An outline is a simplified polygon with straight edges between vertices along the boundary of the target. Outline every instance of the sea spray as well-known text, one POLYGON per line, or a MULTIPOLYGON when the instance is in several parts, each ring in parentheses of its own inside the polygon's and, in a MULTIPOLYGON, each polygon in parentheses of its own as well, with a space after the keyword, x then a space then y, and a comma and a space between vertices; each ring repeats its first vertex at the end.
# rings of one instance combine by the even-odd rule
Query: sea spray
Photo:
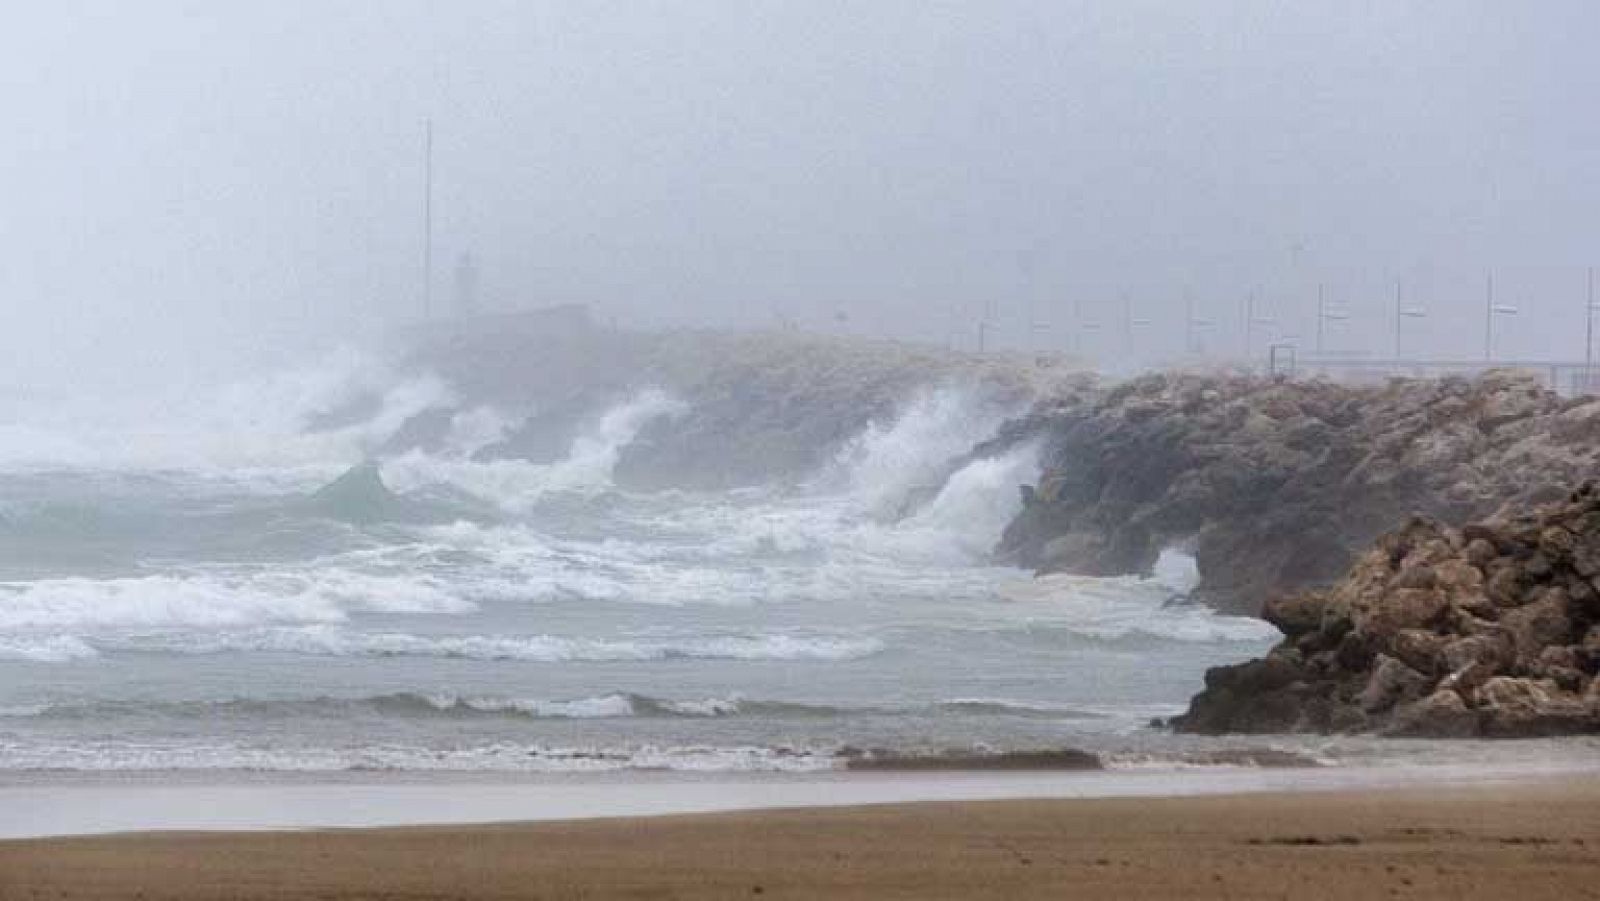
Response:
POLYGON ((1197 643, 1236 642, 1255 644, 1270 640, 1278 632, 1269 624, 1255 618, 1219 614, 1203 606, 1170 603, 1197 582, 1192 559, 1179 551, 1165 551, 1155 573, 1149 577, 1132 576, 1097 578, 1063 574, 1050 574, 1031 579, 1013 581, 1000 587, 1001 595, 1050 615, 1055 627, 1083 637, 1109 639, 1138 638, 1197 643))
POLYGON ((950 475, 931 502, 902 524, 902 532, 920 535, 935 548, 946 548, 951 555, 963 555, 972 560, 982 560, 989 555, 999 534, 1021 505, 1019 486, 1036 478, 1038 470, 1037 448, 1027 444, 996 456, 973 459, 950 475))
MULTIPOLYGON (((850 431, 808 480, 784 476, 738 491, 616 488, 617 469, 698 411, 665 391, 639 390, 591 411, 554 462, 487 458, 528 415, 502 397, 491 403, 424 375, 397 376, 351 362, 262 382, 216 403, 238 422, 174 411, 147 420, 129 446, 116 446, 122 419, 67 425, 65 434, 99 456, 62 456, 51 471, 0 472, 0 505, 16 547, 0 584, 0 712, 0 768, 602 771, 656 767, 721 771, 834 768, 845 745, 912 754, 930 747, 1015 749, 1156 742, 1144 724, 1181 703, 1205 669, 1258 650, 1242 625, 1195 608, 1163 608, 1175 580, 1043 580, 992 563, 989 552, 1037 467, 1031 446, 976 455, 1013 409, 953 380, 905 387, 899 409, 858 430, 857 411, 839 410, 850 431), (308 503, 315 490, 375 454, 385 501, 352 518, 308 503), (390 441, 419 416, 433 424, 428 442, 390 441), (420 503, 446 519, 395 515, 420 503)), ((761 441, 784 432, 783 406, 762 406, 761 441)), ((696 466, 719 466, 713 441, 696 466)))
POLYGON ((875 422, 841 448, 818 483, 826 489, 842 485, 847 494, 872 517, 885 521, 900 518, 921 498, 932 497, 949 474, 950 463, 990 436, 1010 411, 968 389, 948 386, 919 392, 887 422, 875 422))
POLYGON ((329 657, 425 657, 550 663, 672 660, 677 659, 734 660, 846 660, 869 656, 883 649, 883 643, 875 639, 840 636, 800 635, 784 633, 621 637, 602 639, 548 635, 467 635, 429 636, 391 632, 366 632, 324 626, 210 632, 201 636, 191 632, 147 632, 129 637, 102 639, 102 646, 127 650, 181 654, 208 654, 267 652, 329 657))
POLYGON ((686 405, 662 390, 648 389, 604 413, 593 427, 580 434, 574 441, 569 456, 550 468, 547 490, 592 491, 611 487, 613 474, 621 452, 632 443, 644 426, 660 418, 676 416, 685 411, 686 405))
POLYGON ((69 578, 0 583, 0 630, 71 629, 91 634, 104 629, 184 626, 201 629, 270 623, 313 623, 342 622, 355 612, 468 613, 475 605, 445 591, 427 577, 409 578, 332 568, 320 568, 298 573, 268 571, 250 575, 167 575, 106 579, 69 578))
POLYGON ((454 413, 444 443, 444 454, 451 457, 470 459, 484 449, 503 441, 512 426, 512 419, 501 411, 491 406, 478 406, 454 413))
POLYGON ((208 394, 181 393, 108 399, 82 398, 19 410, 12 421, 0 423, 0 474, 75 471, 97 473, 182 473, 244 489, 272 493, 314 488, 374 451, 406 421, 424 410, 454 402, 453 391, 431 373, 399 375, 376 357, 346 349, 317 363, 235 382, 208 394), (319 415, 343 407, 354 413, 318 425, 319 415))
POLYGON ((609 409, 575 438, 565 458, 547 466, 514 459, 477 460, 472 453, 491 443, 505 427, 503 419, 488 411, 479 412, 476 419, 457 419, 452 429, 451 453, 430 454, 416 448, 383 463, 382 470, 386 482, 396 490, 406 492, 444 483, 514 513, 525 513, 550 493, 592 494, 612 488, 612 476, 621 453, 647 424, 657 419, 677 415, 685 409, 682 402, 659 390, 648 389, 609 409))

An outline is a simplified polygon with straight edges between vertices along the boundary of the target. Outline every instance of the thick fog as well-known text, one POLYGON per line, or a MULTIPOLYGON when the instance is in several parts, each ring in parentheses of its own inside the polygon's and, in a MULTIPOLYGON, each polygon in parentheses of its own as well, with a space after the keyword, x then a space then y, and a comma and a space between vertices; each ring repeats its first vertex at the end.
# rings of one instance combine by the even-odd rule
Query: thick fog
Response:
POLYGON ((1253 352, 1289 334, 1313 352, 1318 285, 1338 318, 1325 320, 1325 352, 1393 354, 1395 285, 1429 316, 1406 320, 1405 353, 1481 357, 1486 273, 1493 269, 1498 301, 1520 311, 1496 317, 1498 356, 1582 358, 1585 267, 1600 262, 1600 120, 1594 114, 1600 8, 1588 2, 1261 3, 787 2, 726 3, 318 2, 10 3, 0 47, 0 95, 9 128, 0 147, 1 371, 10 389, 197 376, 384 330, 422 317, 423 126, 434 122, 434 312, 449 310, 461 253, 477 261, 479 306, 491 312, 580 300, 617 323, 806 327, 974 345, 984 316, 990 345, 1084 350, 1108 361, 1243 355, 1245 297, 1257 296, 1253 352))

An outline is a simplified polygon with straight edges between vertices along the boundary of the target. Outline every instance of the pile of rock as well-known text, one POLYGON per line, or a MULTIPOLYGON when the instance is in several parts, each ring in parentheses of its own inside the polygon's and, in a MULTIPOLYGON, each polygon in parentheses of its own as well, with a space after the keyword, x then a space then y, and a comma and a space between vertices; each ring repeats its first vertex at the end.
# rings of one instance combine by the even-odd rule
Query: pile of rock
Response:
POLYGON ((1282 380, 1222 373, 1157 373, 1130 380, 1090 396, 1080 393, 1039 407, 1027 423, 1044 446, 1045 471, 1038 485, 1025 492, 1026 507, 1005 534, 1000 549, 1003 559, 1040 570, 1110 575, 1147 571, 1163 548, 1179 543, 1193 549, 1201 571, 1200 600, 1222 610, 1254 615, 1265 596, 1329 584, 1378 535, 1414 511, 1455 523, 1492 514, 1507 504, 1526 506, 1560 497, 1550 486, 1571 485, 1600 470, 1600 398, 1562 399, 1528 373, 1495 370, 1478 378, 1396 379, 1377 386, 1282 380))
POLYGON ((1173 725, 1188 732, 1364 732, 1431 737, 1515 737, 1600 731, 1600 527, 1600 490, 1590 481, 1566 499, 1517 516, 1493 518, 1455 529, 1421 517, 1384 536, 1330 589, 1274 598, 1263 613, 1287 637, 1264 658, 1208 671, 1205 689, 1173 725))

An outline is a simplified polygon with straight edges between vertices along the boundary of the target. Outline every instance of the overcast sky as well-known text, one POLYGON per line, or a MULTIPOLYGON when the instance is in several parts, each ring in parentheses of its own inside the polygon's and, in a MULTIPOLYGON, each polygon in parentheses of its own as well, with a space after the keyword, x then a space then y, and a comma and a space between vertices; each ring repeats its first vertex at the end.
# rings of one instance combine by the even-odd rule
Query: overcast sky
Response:
POLYGON ((1599 4, 1588 2, 1261 3, 841 2, 19 2, 0 33, 0 103, 8 124, 0 151, 0 355, 11 383, 122 370, 190 374, 419 316, 423 120, 436 125, 436 294, 448 302, 456 255, 470 249, 480 261, 482 304, 503 310, 578 299, 621 321, 838 328, 971 345, 985 305, 995 305, 999 341, 1063 347, 1083 338, 1122 358, 1124 295, 1139 320, 1139 351, 1152 358, 1181 352, 1187 305, 1215 324, 1197 336, 1212 352, 1242 352, 1241 311, 1247 291, 1259 296, 1258 349, 1278 331, 1310 343, 1317 284, 1348 319, 1328 322, 1327 350, 1392 353, 1395 281, 1430 315, 1407 323, 1407 352, 1481 356, 1485 271, 1519 315, 1499 317, 1498 354, 1581 357, 1585 267, 1600 262, 1599 4))

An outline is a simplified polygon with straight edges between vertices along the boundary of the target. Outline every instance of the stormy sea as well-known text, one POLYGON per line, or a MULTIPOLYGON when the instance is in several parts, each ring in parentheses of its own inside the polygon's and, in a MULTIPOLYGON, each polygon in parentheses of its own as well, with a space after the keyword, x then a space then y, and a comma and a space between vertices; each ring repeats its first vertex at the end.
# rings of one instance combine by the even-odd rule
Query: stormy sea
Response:
POLYGON ((1157 722, 1182 710, 1210 667, 1261 655, 1277 634, 1261 620, 1220 615, 1185 600, 1195 580, 1194 561, 1175 547, 1144 577, 1036 576, 996 562, 991 550, 1039 470, 1034 446, 971 454, 1019 411, 1017 398, 944 377, 911 387, 822 449, 811 467, 729 487, 618 483, 618 462, 693 415, 696 400, 662 387, 635 387, 569 417, 573 426, 541 460, 491 452, 528 421, 524 413, 472 401, 438 374, 399 370, 363 353, 343 352, 313 364, 178 396, 63 403, 12 398, 0 429, 0 779, 106 772, 398 773, 813 772, 914 757, 1076 749, 1112 768, 1331 762, 1422 753, 1423 743, 1308 738, 1218 739, 1172 735, 1157 722), (404 440, 430 414, 437 433, 427 443, 404 440))

